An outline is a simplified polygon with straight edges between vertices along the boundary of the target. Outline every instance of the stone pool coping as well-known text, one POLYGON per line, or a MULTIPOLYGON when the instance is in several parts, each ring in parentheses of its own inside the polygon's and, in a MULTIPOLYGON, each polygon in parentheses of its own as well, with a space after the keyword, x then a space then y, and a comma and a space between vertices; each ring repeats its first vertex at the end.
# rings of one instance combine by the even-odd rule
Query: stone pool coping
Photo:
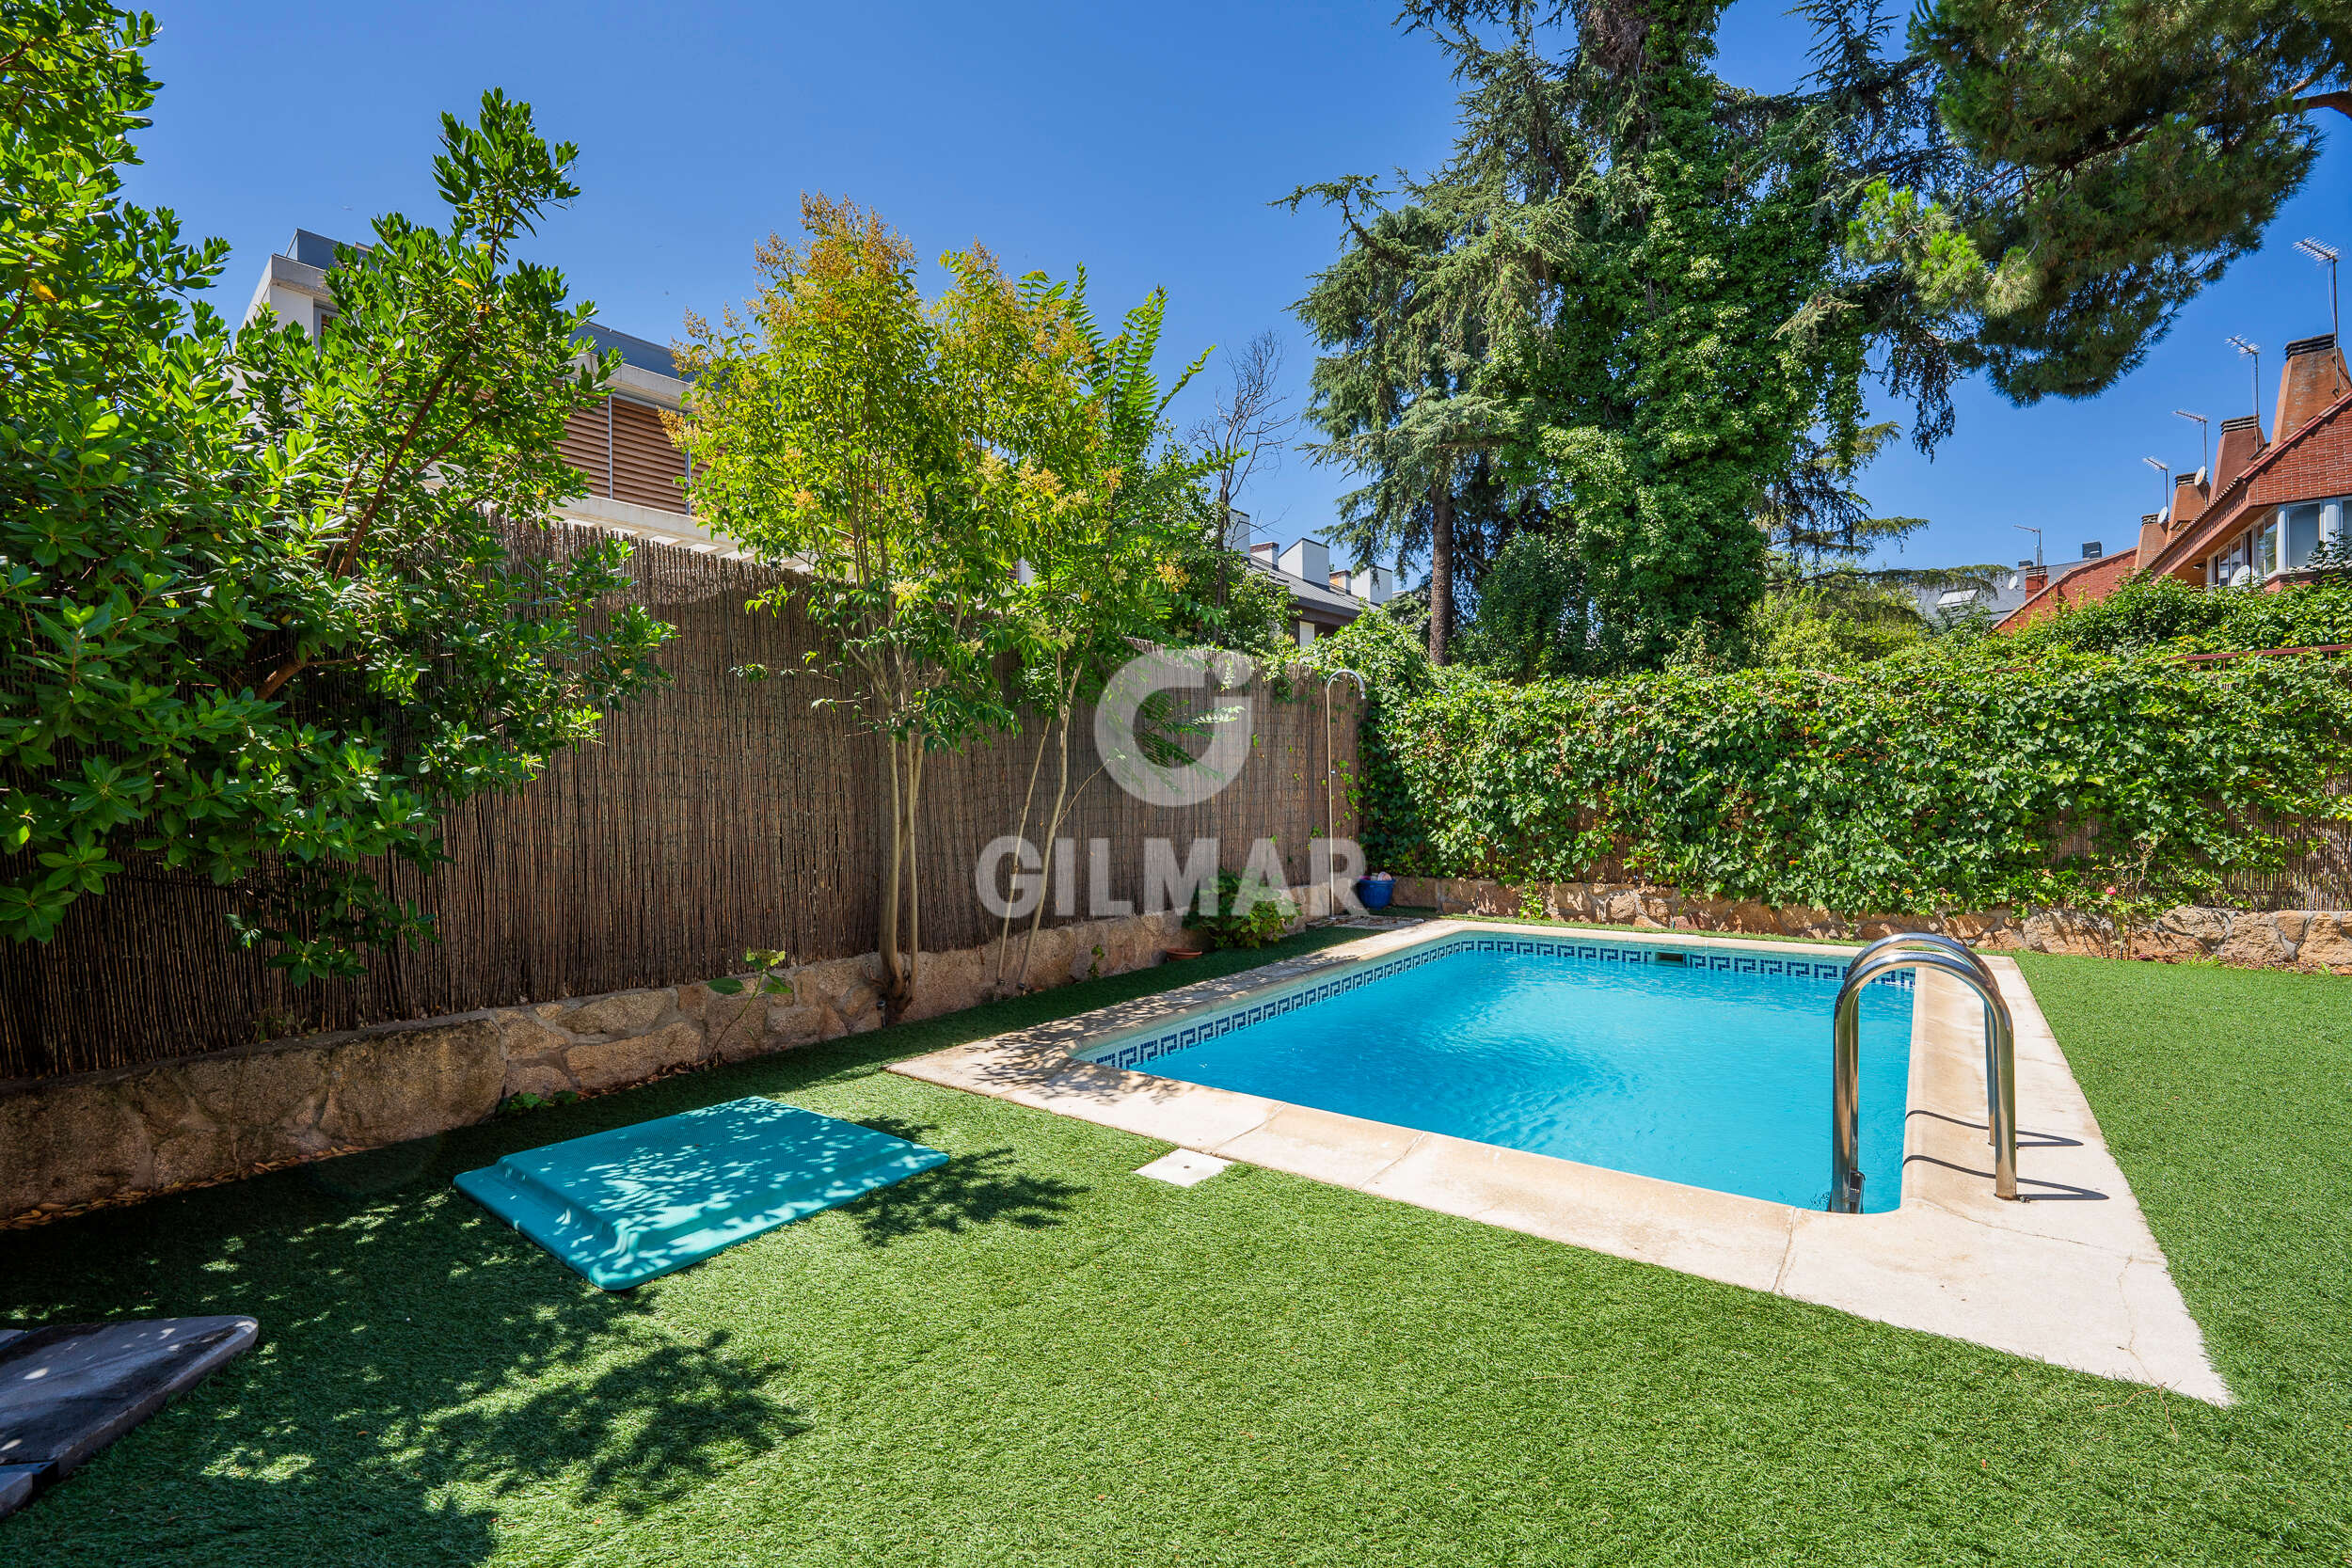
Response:
POLYGON ((2015 960, 1985 954, 2015 1022, 2022 1202, 1993 1197, 1985 1133, 1981 1007, 1959 982, 1920 971, 1915 1010, 1901 1201, 1893 1212, 1839 1216, 1073 1059, 1073 1053, 1183 1015, 1464 932, 1765 953, 1851 955, 1852 945, 1749 941, 1683 932, 1555 932, 1478 921, 1438 920, 894 1064, 889 1070, 1428 1209, 2109 1377, 2155 1386, 2220 1405, 2233 1402, 2125 1180, 2015 960))

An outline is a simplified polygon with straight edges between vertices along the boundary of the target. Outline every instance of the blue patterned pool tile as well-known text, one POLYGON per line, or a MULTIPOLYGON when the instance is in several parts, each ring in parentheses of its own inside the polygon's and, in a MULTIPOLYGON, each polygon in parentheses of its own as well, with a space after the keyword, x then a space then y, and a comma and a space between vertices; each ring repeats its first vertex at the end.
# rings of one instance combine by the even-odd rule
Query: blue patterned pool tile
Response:
MULTIPOLYGON (((1768 978, 1843 981, 1846 959, 1808 959, 1702 949, 1658 949, 1645 944, 1623 944, 1532 937, 1480 936, 1444 938, 1331 979, 1301 981, 1295 988, 1204 1019, 1197 1019, 1169 1033, 1138 1042, 1117 1042, 1080 1053, 1080 1058, 1127 1068, 1320 1002, 1456 953, 1489 952, 1519 954, 1588 963, 1654 963, 1661 951, 1677 953, 1686 967, 1768 978)), ((1870 984, 1914 990, 1916 978, 1909 972, 1898 972, 1876 977, 1870 984)))

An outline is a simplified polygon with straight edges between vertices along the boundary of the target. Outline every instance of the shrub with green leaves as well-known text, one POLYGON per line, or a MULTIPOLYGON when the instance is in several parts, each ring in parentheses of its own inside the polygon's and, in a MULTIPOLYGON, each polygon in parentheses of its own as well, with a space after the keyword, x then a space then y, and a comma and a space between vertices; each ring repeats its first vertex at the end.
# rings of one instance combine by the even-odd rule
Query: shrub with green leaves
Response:
POLYGON ((795 989, 787 976, 793 961, 788 950, 746 950, 743 960, 756 975, 755 981, 734 976, 718 977, 707 982, 707 989, 718 994, 731 996, 744 994, 748 990, 758 995, 792 996, 795 989))
POLYGON ((1215 948, 1256 949, 1282 938, 1296 914, 1296 906, 1285 893, 1277 893, 1253 899, 1245 906, 1240 899, 1243 879, 1233 872, 1218 873, 1215 912, 1204 914, 1196 910, 1185 918, 1186 928, 1198 931, 1215 948))
POLYGON ((2111 653, 2157 648, 2201 654, 2352 643, 2352 583, 2325 582, 2267 592, 2252 589, 2212 590, 2173 578, 2128 579, 2105 599, 2069 606, 2008 636, 2020 647, 2057 647, 2111 653))
POLYGON ((1642 879, 1710 895, 1860 912, 1928 913, 2004 906, 2133 907, 2212 896, 2223 876, 2277 864, 2289 841, 2255 823, 2344 814, 2327 782, 2352 772, 2352 662, 2286 657, 2195 667, 2164 651, 2109 657, 1998 638, 1902 653, 1871 665, 1867 678, 1784 668, 1514 685, 1397 659, 1370 616, 1330 644, 1377 681, 1366 737, 1366 847, 1372 863, 1397 873, 1522 881, 1581 880, 1616 863, 1642 879))
POLYGON ((571 198, 574 149, 539 138, 527 107, 487 93, 475 124, 448 118, 434 174, 451 216, 438 230, 389 215, 328 275, 336 312, 316 339, 265 317, 237 332, 191 296, 214 281, 227 255, 221 242, 183 245, 172 214, 124 203, 119 178, 155 91, 141 60, 154 24, 89 0, 41 0, 0 11, 0 936, 45 942, 76 899, 103 895, 118 878, 201 878, 240 890, 242 931, 296 978, 356 973, 360 949, 421 933, 422 917, 388 898, 370 868, 389 855, 434 864, 443 814, 455 800, 526 783, 555 750, 594 736, 601 707, 655 677, 649 655, 667 630, 638 610, 595 612, 627 579, 617 539, 565 551, 517 548, 581 483, 555 451, 568 415, 595 402, 601 369, 580 367, 575 337, 588 308, 566 305, 562 276, 510 256, 544 212, 571 198))

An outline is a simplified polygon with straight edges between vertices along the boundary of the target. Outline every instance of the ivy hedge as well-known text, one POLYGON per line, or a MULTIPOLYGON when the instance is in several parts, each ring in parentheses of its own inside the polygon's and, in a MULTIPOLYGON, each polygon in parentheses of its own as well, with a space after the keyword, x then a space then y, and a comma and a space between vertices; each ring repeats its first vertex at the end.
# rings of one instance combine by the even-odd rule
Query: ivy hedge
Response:
POLYGON ((2134 578, 2104 599, 2068 607, 2008 636, 2012 644, 2064 647, 2082 652, 2122 653, 2159 647, 2181 653, 2213 653, 2352 643, 2352 583, 2328 582, 2273 593, 2253 589, 2213 591, 2170 578, 2134 578))
POLYGON ((2296 839, 2262 823, 2346 815, 2352 800, 2328 794, 2328 782, 2352 773, 2352 663, 2299 656, 2191 666, 2169 650, 2106 655, 1991 638, 1963 648, 1936 645, 1846 673, 1777 669, 1516 684, 1427 664, 1372 616, 1323 652, 1373 676, 1360 792, 1371 864, 1399 874, 1557 882, 1619 876, 1721 897, 1863 912, 1926 914, 2004 906, 2131 910, 2211 898, 2226 875, 2276 867, 2296 839))

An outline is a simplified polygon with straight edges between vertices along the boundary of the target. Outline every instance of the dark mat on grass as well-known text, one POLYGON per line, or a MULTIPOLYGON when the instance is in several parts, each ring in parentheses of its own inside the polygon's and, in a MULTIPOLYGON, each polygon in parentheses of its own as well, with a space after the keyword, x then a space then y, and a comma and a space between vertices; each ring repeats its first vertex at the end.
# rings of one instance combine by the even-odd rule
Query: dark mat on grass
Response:
POLYGON ((0 1329, 0 1516, 21 1506, 41 1488, 51 1484, 256 1342, 258 1323, 246 1316, 219 1316, 0 1329))

